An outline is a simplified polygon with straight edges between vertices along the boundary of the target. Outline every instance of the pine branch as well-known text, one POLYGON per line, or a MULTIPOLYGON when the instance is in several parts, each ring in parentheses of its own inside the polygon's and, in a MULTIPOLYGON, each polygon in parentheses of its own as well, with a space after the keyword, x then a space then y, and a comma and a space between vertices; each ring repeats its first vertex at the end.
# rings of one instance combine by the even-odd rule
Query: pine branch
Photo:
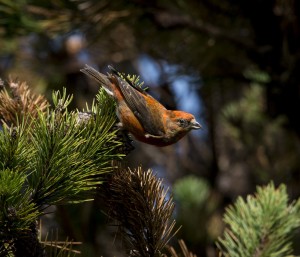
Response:
POLYGON ((127 138, 121 137, 119 129, 116 125, 115 102, 102 89, 97 96, 97 101, 90 106, 91 114, 83 119, 79 111, 69 111, 68 106, 73 98, 67 95, 66 91, 53 93, 54 109, 40 96, 34 96, 25 83, 19 83, 9 82, 9 90, 3 89, 0 93, 0 113, 3 123, 0 135, 0 253, 13 256, 44 256, 45 252, 38 239, 37 218, 43 214, 43 209, 52 204, 76 203, 93 199, 96 188, 104 181, 104 174, 113 170, 113 161, 122 159, 125 155, 123 151, 127 138))
POLYGON ((28 140, 26 132, 25 122, 21 122, 18 127, 8 127, 4 125, 2 130, 0 133, 0 167, 4 169, 8 169, 15 170, 19 172, 29 172, 29 165, 32 154, 30 150, 27 146, 28 146, 28 140))
MULTIPOLYGON (((0 170, 0 241, 2 245, 0 247, 0 253, 3 252, 8 254, 13 253, 20 257, 17 253, 24 247, 31 247, 30 251, 32 254, 35 248, 38 252, 39 246, 37 239, 37 232, 35 229, 35 223, 40 213, 38 211, 35 205, 31 200, 31 190, 26 185, 26 174, 19 173, 8 169, 0 170), (21 242, 27 242, 20 247, 21 242)), ((27 251, 21 251, 24 257, 27 251)))
POLYGON ((38 222, 33 222, 30 226, 28 230, 23 235, 19 235, 14 238, 13 245, 13 252, 15 257, 46 257, 45 251, 39 240, 39 237, 38 222))
POLYGON ((175 221, 170 221, 172 213, 174 209, 174 205, 172 198, 164 188, 162 184, 162 180, 157 179, 150 170, 143 172, 141 168, 134 170, 118 171, 114 173, 108 183, 103 184, 101 193, 109 209, 108 215, 120 226, 120 230, 122 235, 125 240, 128 252, 132 256, 141 256, 146 257, 160 256, 164 248, 174 234, 175 221))
POLYGON ((35 95, 29 88, 25 82, 15 82, 10 80, 8 84, 8 89, 4 88, 0 93, 0 118, 1 122, 6 124, 9 126, 13 125, 15 126, 26 117, 26 120, 35 118, 38 116, 38 112, 42 112, 46 110, 48 103, 44 97, 40 95, 35 95))
POLYGON ((31 133, 30 134, 32 150, 34 155, 31 165, 32 173, 28 180, 31 187, 35 189, 33 197, 34 201, 40 206, 47 204, 60 204, 70 202, 86 201, 91 199, 92 194, 98 185, 102 184, 103 174, 112 170, 111 161, 122 158, 125 155, 115 151, 122 143, 116 139, 116 135, 117 131, 111 129, 116 122, 113 99, 108 98, 102 90, 98 96, 98 105, 94 104, 92 108, 95 112, 95 118, 89 120, 83 123, 78 122, 78 114, 75 112, 69 112, 67 107, 71 100, 64 90, 63 94, 57 93, 53 94, 54 111, 48 108, 46 113, 40 112, 37 118, 33 121, 31 133))
POLYGON ((300 201, 288 204, 288 196, 286 192, 286 188, 283 184, 279 188, 275 189, 272 183, 265 187, 258 187, 255 196, 248 196, 246 201, 240 197, 233 206, 228 208, 224 216, 224 220, 228 227, 225 231, 223 238, 219 238, 217 246, 222 252, 224 256, 237 257, 277 257, 285 256, 291 253, 292 249, 290 240, 292 233, 295 229, 300 227, 300 201))

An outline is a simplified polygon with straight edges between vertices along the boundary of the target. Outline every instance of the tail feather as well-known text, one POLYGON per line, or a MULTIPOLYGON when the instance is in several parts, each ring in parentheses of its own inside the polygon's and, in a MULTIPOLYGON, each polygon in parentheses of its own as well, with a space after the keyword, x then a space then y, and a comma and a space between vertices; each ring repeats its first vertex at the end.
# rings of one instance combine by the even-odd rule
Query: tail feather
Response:
POLYGON ((107 92, 112 95, 113 93, 111 91, 110 86, 111 82, 110 81, 107 77, 107 76, 99 72, 90 66, 88 65, 84 65, 86 66, 82 69, 79 70, 91 78, 95 79, 96 81, 100 83, 107 92))

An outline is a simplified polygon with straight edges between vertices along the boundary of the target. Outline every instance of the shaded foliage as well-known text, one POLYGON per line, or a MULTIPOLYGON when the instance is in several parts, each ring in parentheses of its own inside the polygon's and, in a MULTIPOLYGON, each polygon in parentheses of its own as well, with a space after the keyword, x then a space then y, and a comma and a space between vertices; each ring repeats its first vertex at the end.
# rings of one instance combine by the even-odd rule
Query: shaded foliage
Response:
POLYGON ((107 207, 107 212, 109 216, 120 228, 121 234, 127 245, 128 255, 133 256, 161 256, 166 245, 174 235, 175 220, 171 221, 171 216, 174 209, 174 204, 171 196, 167 197, 168 192, 164 188, 162 184, 162 180, 156 178, 151 170, 143 171, 140 167, 135 170, 131 170, 117 171, 109 178, 108 183, 103 185, 100 189, 101 197, 105 199, 104 203, 107 207))

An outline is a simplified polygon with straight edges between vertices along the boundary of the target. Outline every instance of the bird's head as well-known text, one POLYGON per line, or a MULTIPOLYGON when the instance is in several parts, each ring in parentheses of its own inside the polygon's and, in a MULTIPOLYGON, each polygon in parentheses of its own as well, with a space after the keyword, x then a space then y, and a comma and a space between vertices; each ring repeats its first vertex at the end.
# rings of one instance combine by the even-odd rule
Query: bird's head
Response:
POLYGON ((171 120, 173 124, 174 129, 183 131, 187 132, 194 129, 199 129, 203 127, 198 123, 193 115, 189 113, 181 111, 172 111, 172 113, 170 116, 171 120))

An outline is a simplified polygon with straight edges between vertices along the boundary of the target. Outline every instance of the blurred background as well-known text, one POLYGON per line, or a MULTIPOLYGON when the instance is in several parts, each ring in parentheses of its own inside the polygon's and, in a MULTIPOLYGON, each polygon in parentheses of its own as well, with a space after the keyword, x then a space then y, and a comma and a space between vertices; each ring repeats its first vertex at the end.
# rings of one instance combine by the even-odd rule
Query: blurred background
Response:
MULTIPOLYGON (((295 0, 250 0, 246 1, 228 0, 159 0, 155 1, 137 0, 120 1, 98 0, 0 0, 0 77, 5 80, 11 77, 28 83, 38 93, 45 94, 50 101, 52 90, 66 87, 68 92, 74 96, 73 108, 84 108, 86 103, 90 103, 98 90, 99 86, 78 71, 87 63, 105 74, 108 63, 125 73, 138 74, 148 88, 148 92, 170 109, 180 109, 193 113, 203 126, 203 130, 192 132, 175 145, 159 148, 134 142, 135 149, 126 159, 124 166, 135 167, 141 164, 144 169, 152 168, 172 191, 176 202, 175 218, 178 226, 183 225, 177 237, 184 239, 189 249, 199 256, 208 257, 217 256, 214 242, 223 230, 222 216, 225 207, 237 198, 254 192, 256 186, 265 184, 272 180, 275 184, 286 183, 291 199, 298 198, 300 193, 300 124, 299 120, 300 102, 300 2, 295 0)), ((42 224, 44 233, 58 230, 62 240, 67 237, 84 243, 81 248, 82 256, 122 256, 121 249, 122 242, 115 241, 115 229, 109 226, 98 202, 77 206, 51 207, 42 224)), ((299 244, 295 245, 295 254, 300 254, 299 244)))

